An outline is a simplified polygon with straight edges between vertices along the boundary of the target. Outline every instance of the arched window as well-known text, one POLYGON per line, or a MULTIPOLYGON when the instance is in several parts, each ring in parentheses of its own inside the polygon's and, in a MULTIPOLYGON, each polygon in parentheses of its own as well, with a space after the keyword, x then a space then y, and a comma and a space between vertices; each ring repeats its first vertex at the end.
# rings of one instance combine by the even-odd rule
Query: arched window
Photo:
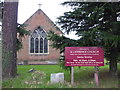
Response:
POLYGON ((48 52, 48 44, 47 35, 45 31, 40 27, 38 29, 34 30, 30 37, 30 53, 33 54, 47 54, 48 52))

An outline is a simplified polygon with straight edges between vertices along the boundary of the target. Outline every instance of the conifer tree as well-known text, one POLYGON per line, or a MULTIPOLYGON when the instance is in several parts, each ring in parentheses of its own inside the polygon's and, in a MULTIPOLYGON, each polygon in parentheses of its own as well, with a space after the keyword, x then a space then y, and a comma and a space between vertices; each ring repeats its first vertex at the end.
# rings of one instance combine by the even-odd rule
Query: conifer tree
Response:
POLYGON ((60 40, 60 36, 55 38, 54 37, 54 36, 51 32, 51 40, 55 42, 53 45, 53 46, 61 49, 61 47, 63 48, 66 46, 99 46, 104 48, 105 52, 105 56, 109 61, 110 59, 110 72, 112 76, 116 76, 117 74, 117 62, 118 58, 120 55, 120 45, 119 47, 120 41, 120 22, 117 22, 117 17, 119 17, 120 15, 120 2, 90 2, 92 3, 86 2, 65 2, 61 5, 68 5, 72 7, 72 10, 70 11, 65 12, 64 15, 59 17, 58 19, 58 23, 64 31, 65 30, 67 34, 71 33, 69 32, 76 31, 76 35, 81 38, 77 40, 72 40, 68 39, 67 40, 62 38, 62 36, 60 40), (74 41, 74 45, 73 42, 73 41, 74 41), (58 42, 57 40, 58 38, 58 42))

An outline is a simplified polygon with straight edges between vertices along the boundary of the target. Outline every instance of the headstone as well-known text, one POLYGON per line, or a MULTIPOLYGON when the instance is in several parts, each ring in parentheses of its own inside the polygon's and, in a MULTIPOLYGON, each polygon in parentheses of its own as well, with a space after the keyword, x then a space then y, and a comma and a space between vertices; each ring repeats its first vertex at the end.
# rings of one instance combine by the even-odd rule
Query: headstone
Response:
POLYGON ((51 83, 64 83, 64 73, 52 73, 50 79, 51 79, 51 83))

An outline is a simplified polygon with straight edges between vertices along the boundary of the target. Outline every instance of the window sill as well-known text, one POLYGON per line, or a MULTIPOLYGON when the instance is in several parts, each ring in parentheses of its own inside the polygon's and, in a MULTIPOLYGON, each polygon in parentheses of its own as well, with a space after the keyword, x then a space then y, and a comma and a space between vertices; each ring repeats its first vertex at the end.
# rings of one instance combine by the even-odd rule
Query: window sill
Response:
POLYGON ((29 55, 34 56, 32 55, 39 56, 44 55, 48 55, 50 53, 29 53, 29 55))

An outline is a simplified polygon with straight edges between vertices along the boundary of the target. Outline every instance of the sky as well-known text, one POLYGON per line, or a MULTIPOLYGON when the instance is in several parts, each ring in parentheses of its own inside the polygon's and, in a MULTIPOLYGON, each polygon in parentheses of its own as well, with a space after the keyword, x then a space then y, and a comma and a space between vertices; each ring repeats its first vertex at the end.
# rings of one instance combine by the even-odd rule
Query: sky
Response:
MULTIPOLYGON (((59 5, 65 1, 67 0, 19 0, 18 13, 18 23, 22 24, 23 23, 32 15, 36 12, 39 8, 42 9, 45 14, 46 12, 47 17, 48 16, 55 24, 57 20, 57 17, 61 16, 61 14, 62 16, 64 12, 70 10, 70 7, 66 6, 59 5), (39 5, 38 4, 43 4, 39 7, 39 5)), ((75 36, 75 32, 73 32, 69 35, 65 34, 65 36, 70 38, 73 39, 79 39, 77 38, 79 37, 75 36)))
POLYGON ((21 23, 22 23, 27 19, 34 13, 39 9, 39 5, 37 4, 42 4, 40 8, 41 9, 45 12, 52 21, 55 22, 57 17, 61 15, 62 15, 63 12, 66 12, 64 11, 68 9, 64 6, 63 6, 59 4, 63 2, 66 0, 19 0, 18 13, 18 22, 21 23))

